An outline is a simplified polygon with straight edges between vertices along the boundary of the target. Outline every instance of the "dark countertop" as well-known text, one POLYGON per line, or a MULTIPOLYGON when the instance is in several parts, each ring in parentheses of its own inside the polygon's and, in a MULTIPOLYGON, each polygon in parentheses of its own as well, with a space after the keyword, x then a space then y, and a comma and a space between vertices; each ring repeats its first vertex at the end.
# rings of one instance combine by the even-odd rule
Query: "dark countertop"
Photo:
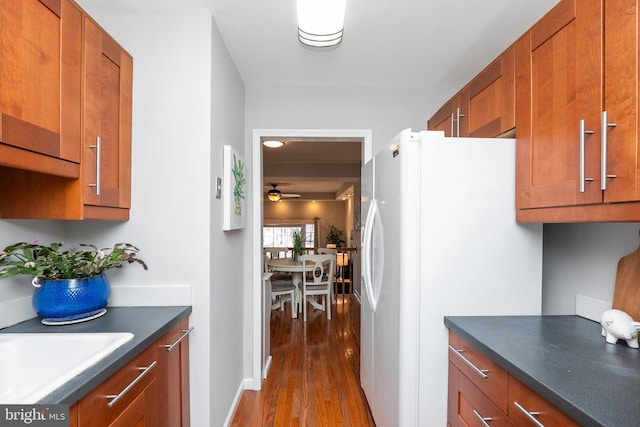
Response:
POLYGON ((473 316, 465 317, 451 316, 444 319, 445 325, 454 331, 528 386, 582 425, 619 427, 640 425, 640 351, 627 346, 626 342, 620 341, 615 345, 607 344, 601 334, 601 327, 599 323, 576 316, 473 316))
POLYGON ((117 349, 106 357, 39 401, 38 403, 53 404, 74 404, 157 340, 181 320, 190 315, 192 310, 191 306, 170 306, 166 307, 108 307, 107 313, 99 318, 78 324, 59 326, 44 326, 37 317, 0 330, 0 333, 65 333, 130 332, 134 334, 134 338, 117 349))

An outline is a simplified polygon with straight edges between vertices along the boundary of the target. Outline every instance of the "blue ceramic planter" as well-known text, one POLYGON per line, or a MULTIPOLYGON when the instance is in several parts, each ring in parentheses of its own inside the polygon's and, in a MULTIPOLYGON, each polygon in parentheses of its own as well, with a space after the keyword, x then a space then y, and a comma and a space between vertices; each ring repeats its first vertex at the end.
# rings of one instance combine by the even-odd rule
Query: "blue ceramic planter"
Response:
POLYGON ((105 274, 87 278, 63 280, 43 280, 39 281, 40 286, 35 289, 32 299, 32 305, 38 315, 45 318, 63 318, 91 312, 105 307, 109 300, 111 292, 107 278, 105 274))

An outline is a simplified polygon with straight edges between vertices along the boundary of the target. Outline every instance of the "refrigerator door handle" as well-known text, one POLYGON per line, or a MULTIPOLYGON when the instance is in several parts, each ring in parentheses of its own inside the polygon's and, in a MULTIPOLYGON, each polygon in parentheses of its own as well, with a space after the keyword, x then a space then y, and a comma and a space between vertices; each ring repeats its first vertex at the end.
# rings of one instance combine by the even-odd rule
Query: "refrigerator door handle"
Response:
POLYGON ((371 203, 368 210, 365 225, 362 248, 363 254, 363 275, 365 290, 369 304, 373 312, 375 312, 377 304, 373 289, 373 268, 371 260, 373 239, 374 222, 377 215, 377 207, 375 198, 371 203))

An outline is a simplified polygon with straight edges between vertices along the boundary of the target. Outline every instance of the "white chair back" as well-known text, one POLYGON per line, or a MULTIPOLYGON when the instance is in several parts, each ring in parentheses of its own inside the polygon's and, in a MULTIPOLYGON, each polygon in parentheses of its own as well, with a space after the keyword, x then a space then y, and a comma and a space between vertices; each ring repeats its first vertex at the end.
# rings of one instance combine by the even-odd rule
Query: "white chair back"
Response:
POLYGON ((304 318, 305 322, 307 318, 307 296, 313 297, 318 295, 322 296, 322 309, 326 310, 328 319, 331 319, 331 311, 332 295, 335 267, 335 255, 331 254, 316 254, 314 255, 302 255, 300 258, 303 264, 303 280, 301 284, 302 300, 304 318))

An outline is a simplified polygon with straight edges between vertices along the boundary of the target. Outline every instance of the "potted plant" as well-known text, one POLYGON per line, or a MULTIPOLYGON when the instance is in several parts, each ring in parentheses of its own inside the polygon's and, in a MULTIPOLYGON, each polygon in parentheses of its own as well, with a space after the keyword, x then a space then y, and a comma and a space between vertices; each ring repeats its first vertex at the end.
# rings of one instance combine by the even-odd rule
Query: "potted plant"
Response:
POLYGON ((333 225, 329 225, 329 232, 326 238, 327 242, 327 247, 333 247, 331 248, 341 247, 345 247, 346 243, 343 237, 344 232, 333 225), (334 246, 328 246, 332 244, 334 246))
POLYGON ((303 254, 303 243, 301 235, 299 232, 295 231, 293 235, 294 242, 293 247, 294 256, 294 260, 298 261, 300 256, 303 254))
POLYGON ((30 243, 22 242, 7 246, 0 254, 0 279, 21 275, 28 275, 32 277, 32 283, 35 288, 31 303, 39 316, 62 321, 90 318, 103 314, 111 293, 106 271, 113 268, 121 268, 128 264, 139 263, 146 271, 149 267, 138 256, 139 249, 128 243, 117 243, 111 248, 98 249, 95 245, 81 243, 80 248, 72 247, 66 250, 60 250, 64 243, 56 242, 46 245, 41 245, 34 241, 30 243))

